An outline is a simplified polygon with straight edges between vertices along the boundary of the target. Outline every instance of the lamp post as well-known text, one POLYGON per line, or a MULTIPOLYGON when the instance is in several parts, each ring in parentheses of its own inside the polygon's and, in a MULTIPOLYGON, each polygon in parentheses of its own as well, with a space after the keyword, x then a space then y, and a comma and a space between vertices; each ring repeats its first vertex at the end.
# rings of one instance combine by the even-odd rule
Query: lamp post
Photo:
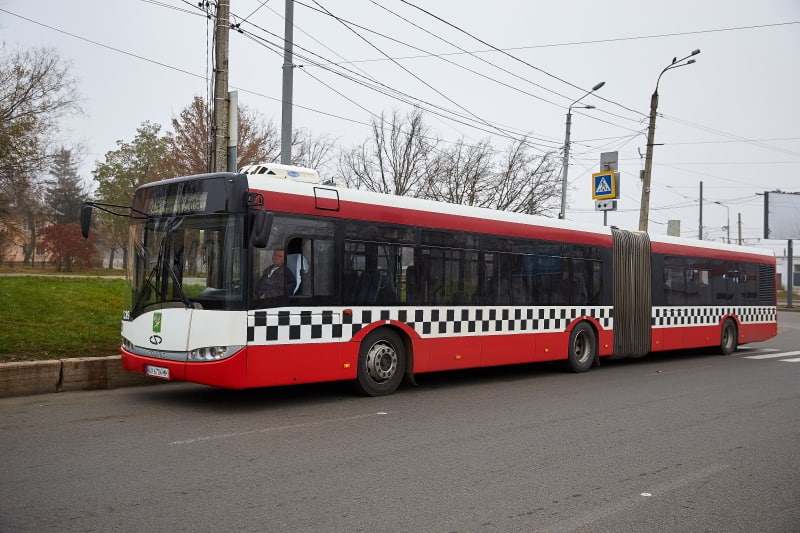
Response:
POLYGON ((731 241, 730 238, 730 211, 729 206, 725 205, 718 201, 714 201, 713 203, 714 203, 721 206, 726 208, 727 212, 727 227, 726 225, 727 233, 727 242, 729 245, 731 241))
POLYGON ((655 89, 651 99, 647 144, 646 148, 645 169, 643 180, 639 224, 639 231, 646 232, 648 228, 649 208, 649 198, 651 178, 656 112, 658 104, 658 86, 661 77, 666 71, 683 66, 690 65, 696 61, 689 58, 700 53, 700 49, 696 49, 687 56, 679 60, 675 57, 670 64, 662 70, 658 77, 655 89))
MULTIPOLYGON (((593 92, 604 86, 605 81, 598 83, 594 86, 582 96, 570 104, 566 118, 566 129, 562 173, 562 182, 561 207, 558 218, 565 219, 568 168, 571 124, 571 111, 578 102, 593 92)), ((579 109, 594 109, 593 104, 575 107, 579 109)))

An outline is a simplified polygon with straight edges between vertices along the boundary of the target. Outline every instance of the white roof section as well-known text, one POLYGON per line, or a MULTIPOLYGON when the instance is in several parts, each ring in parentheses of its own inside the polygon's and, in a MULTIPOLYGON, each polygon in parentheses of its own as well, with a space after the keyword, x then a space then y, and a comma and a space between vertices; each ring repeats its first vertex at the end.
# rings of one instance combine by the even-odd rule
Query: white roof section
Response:
MULTIPOLYGON (((249 183, 251 188, 315 197, 315 189, 323 188, 336 191, 339 199, 343 201, 363 204, 454 215, 479 219, 488 219, 523 224, 566 229, 609 236, 611 232, 609 227, 584 224, 535 215, 524 214, 472 206, 468 206, 406 196, 392 195, 313 182, 319 184, 317 187, 309 187, 296 178, 284 180, 273 180, 262 182, 262 176, 271 178, 280 177, 266 172, 254 172, 243 169, 241 172, 249 174, 249 183)), ((280 165, 270 165, 271 168, 279 166, 296 170, 301 167, 291 167, 280 165)))
POLYGON ((309 183, 321 183, 321 180, 316 170, 310 168, 272 163, 248 165, 241 168, 239 172, 246 174, 267 175, 278 178, 309 183))
MULTIPOLYGON (((536 215, 532 215, 472 206, 467 206, 411 197, 377 193, 356 189, 350 189, 334 185, 322 184, 314 170, 273 164, 271 165, 253 165, 241 171, 250 174, 250 186, 278 192, 314 197, 316 189, 322 188, 337 191, 337 196, 342 201, 452 215, 480 219, 485 219, 517 223, 527 225, 570 230, 599 235, 611 235, 611 227, 587 224, 536 215), (310 171, 318 178, 316 182, 295 177, 282 180, 271 180, 267 183, 261 182, 262 177, 267 178, 281 177, 277 172, 253 171, 249 172, 245 170, 252 167, 304 171, 310 171), (319 185, 309 186, 300 181, 319 185)), ((648 234, 652 242, 724 251, 729 251, 767 257, 775 257, 773 252, 753 247, 653 234, 648 234)))
POLYGON ((708 249, 724 251, 733 251, 738 253, 742 253, 767 257, 775 257, 774 251, 756 248, 756 247, 731 244, 715 241, 693 239, 663 235, 654 235, 649 235, 651 242, 684 246, 691 246, 708 249))

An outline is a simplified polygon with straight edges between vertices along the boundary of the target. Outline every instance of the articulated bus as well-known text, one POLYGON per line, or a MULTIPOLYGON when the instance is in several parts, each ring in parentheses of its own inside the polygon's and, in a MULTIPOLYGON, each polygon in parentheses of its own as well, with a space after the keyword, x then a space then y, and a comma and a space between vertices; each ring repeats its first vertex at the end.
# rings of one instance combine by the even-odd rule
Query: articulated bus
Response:
MULTIPOLYGON (((121 358, 124 369, 167 380, 179 380, 236 389, 351 379, 363 394, 375 396, 393 393, 404 378, 427 372, 559 360, 567 370, 584 373, 603 358, 641 357, 651 352, 707 347, 729 355, 741 344, 769 339, 777 334, 775 255, 751 248, 576 224, 567 221, 342 188, 321 182, 313 170, 279 165, 253 165, 237 173, 219 173, 167 179, 138 187, 129 210, 130 228, 127 308, 123 311, 121 358), (283 251, 285 267, 292 272, 278 293, 264 299, 256 290, 276 251, 283 251)), ((84 232, 88 231, 92 207, 109 208, 92 202, 83 209, 84 232)))

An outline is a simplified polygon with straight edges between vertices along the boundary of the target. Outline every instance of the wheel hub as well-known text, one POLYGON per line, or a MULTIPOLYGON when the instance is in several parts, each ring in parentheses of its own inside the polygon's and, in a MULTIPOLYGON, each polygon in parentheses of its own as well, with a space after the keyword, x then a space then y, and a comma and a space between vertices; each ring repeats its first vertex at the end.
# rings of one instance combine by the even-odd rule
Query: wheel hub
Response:
POLYGON ((375 382, 383 382, 392 378, 396 371, 398 363, 397 355, 394 349, 388 344, 379 342, 373 345, 368 352, 366 359, 366 364, 369 375, 375 382))

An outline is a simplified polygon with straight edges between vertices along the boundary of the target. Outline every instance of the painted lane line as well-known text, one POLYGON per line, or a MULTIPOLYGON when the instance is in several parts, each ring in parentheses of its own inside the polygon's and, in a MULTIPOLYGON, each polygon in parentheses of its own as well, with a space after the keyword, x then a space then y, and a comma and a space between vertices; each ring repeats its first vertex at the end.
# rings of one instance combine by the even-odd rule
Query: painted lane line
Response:
POLYGON ((364 414, 338 418, 328 419, 310 422, 283 426, 278 426, 262 428, 246 431, 203 436, 184 440, 170 442, 169 445, 182 445, 213 440, 246 436, 266 433, 318 426, 328 424, 345 422, 381 416, 386 416, 388 412, 378 412, 376 413, 364 414))
POLYGON ((706 467, 689 473, 679 478, 654 486, 650 490, 609 502, 553 524, 537 524, 537 531, 542 531, 550 533, 570 532, 578 530, 596 530, 599 528, 591 526, 600 521, 620 515, 635 507, 651 504, 669 493, 683 489, 688 486, 701 482, 707 478, 714 476, 730 468, 729 464, 712 464, 706 467))
POLYGON ((745 356, 742 358, 753 359, 763 359, 776 358, 787 357, 791 356, 800 355, 800 351, 792 351, 790 352, 783 352, 766 354, 749 356, 745 356))
POLYGON ((800 358, 795 358, 791 359, 782 359, 779 361, 784 362, 800 362, 800 358))

